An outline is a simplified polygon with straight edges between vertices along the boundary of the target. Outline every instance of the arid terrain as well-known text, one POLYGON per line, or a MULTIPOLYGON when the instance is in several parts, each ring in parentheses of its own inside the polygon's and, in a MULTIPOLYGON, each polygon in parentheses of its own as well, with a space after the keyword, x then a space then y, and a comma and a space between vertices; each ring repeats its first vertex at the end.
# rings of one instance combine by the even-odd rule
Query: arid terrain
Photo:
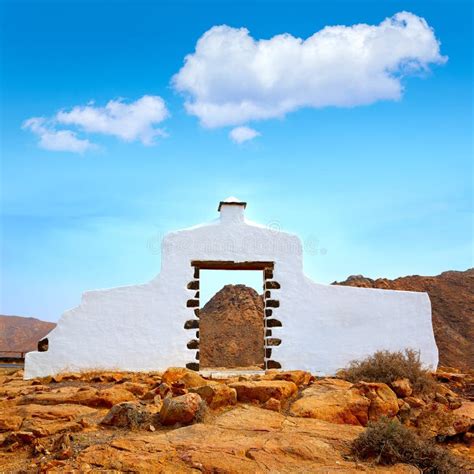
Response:
POLYGON ((448 271, 436 276, 408 276, 391 280, 383 278, 372 280, 361 275, 353 276, 342 282, 333 282, 335 284, 361 287, 425 292, 429 294, 432 306, 433 324, 436 341, 439 349, 440 363, 442 365, 467 369, 474 369, 474 269, 469 269, 465 271, 448 271))
POLYGON ((303 371, 282 372, 268 371, 262 375, 234 377, 226 380, 208 380, 187 369, 173 368, 163 373, 97 373, 67 374, 24 382, 21 371, 0 375, 0 472, 216 472, 229 473, 282 472, 378 472, 415 473, 420 471, 409 465, 382 466, 357 460, 350 448, 352 442, 364 429, 368 422, 384 416, 397 419, 424 437, 440 440, 468 472, 474 458, 472 443, 473 403, 454 392, 472 381, 472 376, 455 373, 438 373, 436 391, 428 395, 415 394, 406 379, 390 386, 382 383, 352 383, 336 378, 317 379, 303 371))

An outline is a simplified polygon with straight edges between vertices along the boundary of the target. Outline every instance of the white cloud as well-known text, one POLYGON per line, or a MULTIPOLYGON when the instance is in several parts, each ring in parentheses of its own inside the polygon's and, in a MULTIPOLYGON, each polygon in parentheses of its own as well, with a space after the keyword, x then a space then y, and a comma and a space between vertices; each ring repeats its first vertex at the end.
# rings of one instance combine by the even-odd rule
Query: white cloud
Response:
POLYGON ((407 12, 401 12, 375 26, 364 24, 349 26, 328 26, 304 40, 285 33, 266 40, 253 39, 246 28, 237 29, 225 25, 212 27, 197 42, 195 52, 186 56, 184 65, 172 80, 174 87, 187 96, 185 106, 189 114, 197 116, 204 127, 213 127, 241 125, 249 121, 279 117, 303 107, 318 108, 328 106, 349 107, 371 103, 381 100, 396 100, 401 98, 403 91, 401 80, 404 76, 427 70, 430 64, 446 62, 446 58, 440 55, 439 43, 430 27, 424 19, 407 12))
POLYGON ((62 110, 56 113, 53 118, 35 117, 26 120, 23 124, 23 128, 31 131, 39 137, 39 147, 54 151, 67 151, 81 153, 98 147, 87 139, 78 138, 78 131, 58 128, 65 125, 79 129, 83 133, 95 133, 115 136, 128 142, 139 141, 145 145, 152 145, 157 136, 167 136, 166 131, 155 126, 167 118, 169 114, 164 101, 161 97, 146 95, 135 101, 127 104, 122 100, 111 100, 103 107, 94 106, 92 103, 84 106, 76 106, 69 110, 62 110))
POLYGON ((234 128, 230 131, 229 136, 233 142, 240 144, 246 141, 254 139, 256 137, 261 135, 259 132, 253 129, 246 126, 241 126, 234 128))
POLYGON ((44 149, 52 151, 61 151, 78 153, 82 153, 86 151, 98 147, 86 139, 78 139, 76 133, 70 130, 56 130, 49 125, 48 124, 46 119, 42 117, 34 117, 27 120, 23 123, 23 128, 28 129, 39 137, 39 146, 44 149))
POLYGON ((128 104, 121 100, 111 100, 103 107, 97 107, 93 105, 75 106, 69 111, 61 111, 57 113, 55 118, 58 123, 77 126, 86 132, 112 135, 129 142, 138 140, 147 145, 153 144, 155 137, 167 135, 163 130, 153 126, 167 119, 169 114, 164 101, 161 97, 145 95, 134 102, 128 104))

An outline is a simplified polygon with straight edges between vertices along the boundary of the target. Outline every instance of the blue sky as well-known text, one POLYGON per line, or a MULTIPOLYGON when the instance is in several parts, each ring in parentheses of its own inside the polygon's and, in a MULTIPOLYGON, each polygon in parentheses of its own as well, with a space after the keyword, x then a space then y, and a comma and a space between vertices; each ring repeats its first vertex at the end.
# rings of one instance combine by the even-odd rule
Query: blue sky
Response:
MULTIPOLYGON (((218 201, 233 194, 248 202, 248 218, 299 234, 310 250, 305 253, 305 272, 318 282, 327 283, 355 274, 391 278, 412 274, 434 275, 449 269, 461 270, 472 267, 472 3, 467 1, 301 2, 103 1, 1 1, 2 218, 1 313, 56 320, 64 310, 76 305, 83 290, 146 282, 160 270, 158 243, 164 233, 215 218, 218 201), (294 55, 282 56, 281 65, 296 75, 295 85, 267 96, 252 82, 235 52, 236 68, 227 67, 238 84, 218 78, 221 59, 200 58, 200 65, 218 76, 207 76, 197 85, 209 87, 210 100, 217 105, 217 113, 192 115, 184 103, 204 101, 191 91, 193 69, 183 79, 184 89, 179 90, 171 78, 183 68, 185 55, 194 53, 198 39, 215 25, 229 25, 222 34, 231 35, 244 26, 255 41, 284 33, 305 39, 329 25, 378 24, 404 10, 425 19, 440 44, 440 54, 448 60, 427 60, 427 52, 415 51, 426 60, 427 69, 392 73, 403 87, 400 99, 376 98, 364 106, 356 103, 375 73, 364 75, 352 92, 352 78, 359 70, 349 62, 333 61, 329 77, 349 102, 345 107, 307 105, 312 101, 331 99, 327 86, 308 92, 320 70, 315 64, 292 63, 294 55), (84 123, 84 105, 100 111, 110 100, 127 106, 145 96, 162 98, 168 117, 155 101, 156 127, 161 135, 148 141, 148 131, 126 138, 129 126, 103 133, 84 123), (40 148, 40 136, 70 129, 76 138, 96 145, 80 153, 40 148), (222 103, 244 95, 259 102, 268 118, 253 114, 247 121, 234 112, 235 123, 223 120, 222 103), (228 138, 231 129, 243 126, 260 134, 239 144, 228 138), (276 115, 271 110, 282 95, 303 103, 276 115), (32 117, 43 117, 37 128, 21 126, 32 117), (219 119, 225 125, 208 128, 201 123, 219 119), (313 73, 309 76, 297 71, 301 64, 313 73), (65 117, 61 123, 55 117, 62 110, 65 117)), ((379 60, 383 63, 393 52, 391 39, 379 60)), ((288 79, 277 75, 277 86, 288 79)), ((380 85, 369 83, 369 94, 380 85)), ((418 40, 405 47, 417 49, 418 40)))

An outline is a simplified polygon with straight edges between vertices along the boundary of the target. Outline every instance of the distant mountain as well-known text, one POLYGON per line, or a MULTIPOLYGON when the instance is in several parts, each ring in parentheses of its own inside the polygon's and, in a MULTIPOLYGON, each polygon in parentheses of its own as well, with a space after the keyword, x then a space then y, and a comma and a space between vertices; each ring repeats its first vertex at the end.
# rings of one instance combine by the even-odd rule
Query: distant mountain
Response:
POLYGON ((48 334, 56 325, 55 323, 47 322, 31 317, 24 317, 0 315, 0 349, 0 355, 9 355, 1 352, 2 351, 17 351, 24 352, 36 350, 38 341, 48 334))
POLYGON ((469 269, 465 271, 448 271, 436 276, 410 276, 402 277, 392 280, 382 278, 375 280, 360 275, 352 276, 342 282, 335 282, 332 284, 361 287, 425 292, 429 294, 432 306, 434 332, 440 355, 440 365, 450 366, 465 369, 474 369, 474 269, 469 269))
POLYGON ((264 359, 264 350, 263 346, 264 334, 263 299, 255 290, 244 285, 226 285, 209 300, 201 310, 199 314, 200 351, 200 367, 251 367, 256 368, 263 367, 264 359))

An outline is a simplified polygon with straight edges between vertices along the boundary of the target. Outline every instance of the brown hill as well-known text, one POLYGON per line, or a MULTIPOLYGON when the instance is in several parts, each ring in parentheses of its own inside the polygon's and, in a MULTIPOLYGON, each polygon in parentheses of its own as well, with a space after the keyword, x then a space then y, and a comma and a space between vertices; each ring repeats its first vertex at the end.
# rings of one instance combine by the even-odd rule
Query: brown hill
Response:
POLYGON ((349 277, 346 281, 332 283, 334 284, 361 287, 427 292, 431 298, 434 331, 440 355, 440 364, 465 369, 474 367, 474 269, 469 269, 465 271, 448 271, 436 276, 410 276, 402 277, 392 280, 382 278, 375 280, 359 275, 349 277))
POLYGON ((11 355, 9 354, 3 354, 1 351, 13 351, 26 352, 36 350, 38 341, 50 332, 56 325, 55 323, 42 321, 38 319, 30 317, 24 317, 0 315, 0 351, 0 355, 11 355))
POLYGON ((255 290, 244 285, 226 285, 207 302, 200 312, 200 348, 200 367, 262 367, 264 360, 264 351, 263 347, 264 333, 263 303, 262 298, 255 290))

